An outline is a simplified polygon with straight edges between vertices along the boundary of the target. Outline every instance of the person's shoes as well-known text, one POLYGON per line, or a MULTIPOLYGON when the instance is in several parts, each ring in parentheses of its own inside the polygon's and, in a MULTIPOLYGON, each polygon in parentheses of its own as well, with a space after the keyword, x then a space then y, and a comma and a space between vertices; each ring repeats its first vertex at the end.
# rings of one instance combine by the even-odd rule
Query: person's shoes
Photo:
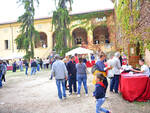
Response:
POLYGON ((73 93, 76 95, 79 93, 75 92, 73 93))
POLYGON ((63 98, 59 98, 60 102, 62 99, 63 98))
POLYGON ((71 94, 73 93, 69 93, 69 96, 73 95, 71 94))
POLYGON ((69 88, 66 88, 66 90, 69 90, 69 88))
POLYGON ((78 94, 77 97, 80 97, 80 94, 78 94))
POLYGON ((86 97, 88 97, 88 94, 85 94, 86 97))
POLYGON ((108 98, 107 94, 106 96, 105 94, 105 98, 108 98))
POLYGON ((111 94, 112 93, 114 92, 110 90, 111 94))
POLYGON ((66 98, 68 97, 64 97, 64 100, 68 99, 66 98))

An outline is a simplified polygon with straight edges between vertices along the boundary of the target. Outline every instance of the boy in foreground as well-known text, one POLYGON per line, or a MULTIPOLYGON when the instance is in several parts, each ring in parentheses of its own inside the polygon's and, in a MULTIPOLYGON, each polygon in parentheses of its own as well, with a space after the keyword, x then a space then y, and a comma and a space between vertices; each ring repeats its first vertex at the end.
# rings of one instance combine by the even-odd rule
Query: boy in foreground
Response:
POLYGON ((95 90, 93 93, 93 95, 96 99, 96 113, 100 113, 100 111, 104 112, 105 113, 110 113, 110 111, 106 110, 106 109, 101 107, 105 101, 105 85, 103 83, 104 77, 102 73, 97 73, 96 77, 96 81, 95 90))

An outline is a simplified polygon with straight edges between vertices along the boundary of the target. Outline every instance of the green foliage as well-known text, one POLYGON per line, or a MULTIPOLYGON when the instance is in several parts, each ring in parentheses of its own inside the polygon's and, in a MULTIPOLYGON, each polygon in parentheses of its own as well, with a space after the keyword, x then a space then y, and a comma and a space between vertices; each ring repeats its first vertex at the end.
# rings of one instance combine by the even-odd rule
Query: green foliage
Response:
POLYGON ((55 32, 55 37, 54 37, 56 41, 56 47, 55 45, 56 52, 62 54, 60 53, 64 53, 65 50, 66 52, 67 44, 67 39, 70 39, 71 38, 70 33, 70 31, 69 26, 71 21, 70 18, 69 13, 66 6, 66 2, 70 2, 70 10, 71 8, 72 0, 59 0, 58 2, 58 6, 56 11, 53 12, 52 23, 52 27, 55 32))
MULTIPOLYGON (((93 24, 91 25, 90 21, 91 23, 91 19, 100 18, 105 17, 103 16, 107 16, 106 13, 107 12, 102 12, 104 11, 100 12, 95 12, 91 13, 81 14, 71 16, 71 20, 72 22, 75 21, 80 21, 80 23, 74 24, 71 26, 71 29, 73 29, 77 27, 82 27, 86 29, 88 31, 89 30, 93 30, 96 26, 93 24), (91 26, 89 26, 90 24, 91 26)), ((112 10, 108 10, 107 13, 107 14, 112 13, 112 10)), ((102 23, 100 24, 105 24, 106 26, 106 22, 102 23)))
POLYGON ((35 30, 34 25, 34 1, 37 1, 35 2, 39 3, 38 0, 19 0, 18 3, 22 3, 20 4, 25 6, 24 7, 25 11, 23 15, 18 18, 18 22, 22 23, 21 24, 20 29, 21 34, 18 36, 16 40, 15 40, 19 50, 25 50, 26 52, 26 53, 25 57, 30 58, 32 57, 33 59, 34 55, 34 44, 38 39, 39 41, 39 37, 40 37, 38 32, 35 30))
POLYGON ((139 5, 140 5, 138 0, 132 1, 132 6, 130 0, 120 0, 118 6, 116 10, 117 18, 117 23, 120 28, 119 28, 121 31, 122 36, 123 40, 129 40, 131 44, 135 44, 139 43, 140 47, 140 54, 143 55, 144 53, 144 46, 143 41, 141 34, 137 33, 135 33, 136 28, 137 28, 140 16, 140 10, 139 5))
POLYGON ((140 13, 138 8, 137 10, 138 1, 139 0, 137 0, 134 2, 132 2, 132 8, 131 5, 130 0, 120 0, 119 3, 119 4, 116 11, 117 11, 117 24, 118 22, 121 27, 121 30, 124 36, 125 37, 129 37, 132 41, 132 37, 137 37, 136 35, 134 36, 129 36, 133 34, 133 32, 136 28, 138 24, 139 14, 140 13))

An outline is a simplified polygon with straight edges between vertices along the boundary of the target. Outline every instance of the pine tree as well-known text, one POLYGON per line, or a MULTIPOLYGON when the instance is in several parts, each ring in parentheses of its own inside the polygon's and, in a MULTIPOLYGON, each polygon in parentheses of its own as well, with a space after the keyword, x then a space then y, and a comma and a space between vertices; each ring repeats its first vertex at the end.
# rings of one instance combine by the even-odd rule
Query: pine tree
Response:
POLYGON ((25 50, 26 52, 26 53, 25 57, 29 59, 34 57, 34 46, 37 40, 39 40, 39 36, 40 37, 38 32, 35 30, 34 25, 34 14, 35 16, 34 1, 36 1, 39 5, 39 1, 37 0, 20 0, 17 2, 22 4, 20 5, 24 5, 24 7, 25 11, 23 15, 18 18, 18 22, 22 23, 21 24, 20 29, 21 34, 19 35, 15 41, 16 41, 17 46, 19 50, 25 50))
POLYGON ((72 37, 70 35, 69 24, 70 26, 70 19, 69 12, 67 8, 67 2, 71 3, 70 4, 70 6, 69 10, 71 10, 71 6, 73 1, 71 0, 55 0, 55 3, 57 3, 56 9, 57 10, 53 12, 53 16, 52 21, 53 28, 55 32, 55 36, 56 44, 55 48, 58 54, 59 52, 62 56, 64 53, 64 51, 67 47, 67 38, 68 38, 72 37))

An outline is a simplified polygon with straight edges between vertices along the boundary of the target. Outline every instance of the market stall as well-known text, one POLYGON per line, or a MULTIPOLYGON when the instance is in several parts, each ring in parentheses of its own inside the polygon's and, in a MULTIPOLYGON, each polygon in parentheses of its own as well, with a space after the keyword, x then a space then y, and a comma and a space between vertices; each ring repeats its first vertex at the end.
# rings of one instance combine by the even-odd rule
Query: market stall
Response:
POLYGON ((88 55, 87 64, 86 62, 87 67, 89 67, 93 66, 94 62, 92 61, 91 60, 91 54, 93 54, 93 51, 85 48, 79 47, 70 51, 65 54, 67 56, 72 55, 73 57, 76 53, 82 55, 86 55, 84 54, 88 55))
POLYGON ((144 102, 150 99, 150 79, 147 75, 141 74, 126 73, 122 73, 120 79, 120 84, 119 88, 123 98, 126 100, 130 101, 131 102, 136 101, 140 101, 138 102, 144 101, 144 102))

